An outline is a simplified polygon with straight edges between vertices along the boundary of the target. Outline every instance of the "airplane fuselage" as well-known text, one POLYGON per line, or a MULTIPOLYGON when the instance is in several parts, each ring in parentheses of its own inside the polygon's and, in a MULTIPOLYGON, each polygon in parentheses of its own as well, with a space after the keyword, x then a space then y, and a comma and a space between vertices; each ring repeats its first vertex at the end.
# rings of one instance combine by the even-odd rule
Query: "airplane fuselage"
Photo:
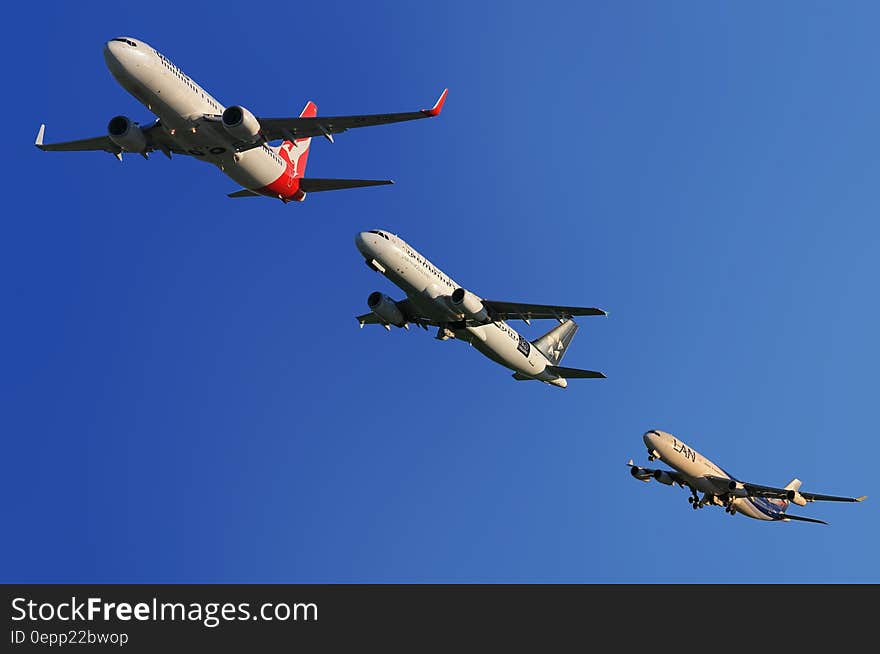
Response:
POLYGON ((224 128, 220 119, 225 107, 163 55, 142 41, 125 36, 107 42, 104 49, 104 57, 109 70, 120 85, 159 118, 160 124, 175 145, 171 152, 188 155, 214 165, 243 187, 271 197, 277 197, 285 201, 302 199, 304 195, 300 190, 296 173, 298 154, 294 145, 289 142, 275 148, 267 143, 240 152, 236 151, 234 140, 224 128))
MULTIPOLYGON (((644 441, 650 456, 659 459, 681 474, 694 489, 714 498, 718 492, 718 486, 705 477, 711 476, 738 481, 731 475, 707 458, 681 441, 671 434, 657 430, 651 430, 644 435, 644 441)), ((777 500, 759 497, 737 497, 730 500, 736 511, 749 517, 761 520, 781 520, 788 503, 784 500, 777 500)))
POLYGON ((504 320, 476 326, 462 325, 460 314, 449 305, 449 296, 460 286, 426 258, 399 237, 381 230, 359 233, 356 238, 356 245, 371 267, 381 273, 404 292, 412 305, 422 314, 443 325, 448 325, 448 332, 458 339, 468 342, 485 356, 503 366, 528 377, 563 387, 567 386, 567 381, 545 370, 551 361, 504 320))

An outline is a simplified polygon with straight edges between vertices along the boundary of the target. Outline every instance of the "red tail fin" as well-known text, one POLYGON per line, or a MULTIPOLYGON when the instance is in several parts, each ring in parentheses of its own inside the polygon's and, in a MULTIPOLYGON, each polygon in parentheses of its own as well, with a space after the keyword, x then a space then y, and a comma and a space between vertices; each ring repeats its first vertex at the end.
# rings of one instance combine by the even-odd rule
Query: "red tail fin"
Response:
MULTIPOLYGON (((302 178, 305 172, 309 151, 311 138, 300 138, 292 142, 289 140, 284 140, 279 148, 283 157, 285 152, 294 167, 294 175, 298 178, 302 178)), ((309 118, 317 116, 317 106, 314 102, 309 101, 301 112, 300 117, 309 118)))
POLYGON ((309 101, 301 113, 299 117, 317 117, 317 105, 313 101, 309 101))

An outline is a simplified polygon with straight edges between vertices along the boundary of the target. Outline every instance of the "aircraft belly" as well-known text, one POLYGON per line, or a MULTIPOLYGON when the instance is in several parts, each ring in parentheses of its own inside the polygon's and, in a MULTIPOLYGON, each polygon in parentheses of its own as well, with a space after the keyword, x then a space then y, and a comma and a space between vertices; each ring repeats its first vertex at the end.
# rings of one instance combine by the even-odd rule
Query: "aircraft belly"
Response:
POLYGON ((531 376, 536 376, 537 369, 529 365, 528 360, 517 347, 517 342, 512 340, 510 336, 495 325, 491 324, 483 326, 467 328, 468 338, 473 346, 485 356, 506 368, 531 376))
POLYGON ((719 490, 716 485, 702 477, 702 472, 697 475, 693 475, 691 471, 684 471, 688 476, 692 476, 695 480, 696 489, 702 492, 711 494, 713 495, 719 492, 719 490))
POLYGON ((191 96, 182 89, 178 83, 162 70, 157 70, 150 66, 142 65, 132 70, 126 70, 124 74, 117 77, 117 81, 131 94, 144 104, 151 111, 163 119, 163 123, 171 127, 181 127, 188 122, 188 117, 199 113, 193 103, 191 96))
POLYGON ((412 305, 420 314, 441 322, 446 319, 445 314, 440 310, 432 299, 428 298, 414 290, 405 286, 400 286, 406 293, 412 305))
POLYGON ((396 256, 385 259, 382 262, 386 269, 385 276, 397 286, 403 290, 408 296, 421 294, 427 286, 427 280, 424 274, 415 267, 402 256, 396 256))
POLYGON ((241 153, 237 163, 230 154, 226 157, 224 163, 224 172, 231 178, 245 188, 254 189, 262 188, 271 184, 280 178, 285 172, 286 168, 275 161, 263 148, 259 147, 241 153))
POLYGON ((748 499, 744 498, 738 498, 733 501, 737 511, 738 512, 746 516, 754 519, 763 520, 769 520, 768 517, 756 509, 748 499))

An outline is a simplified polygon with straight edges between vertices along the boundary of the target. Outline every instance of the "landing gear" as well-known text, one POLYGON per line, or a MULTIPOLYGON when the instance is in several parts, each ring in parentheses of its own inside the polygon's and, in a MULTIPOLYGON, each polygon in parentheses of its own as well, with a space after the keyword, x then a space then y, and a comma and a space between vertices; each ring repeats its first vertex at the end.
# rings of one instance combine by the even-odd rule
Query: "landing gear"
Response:
POLYGON ((437 336, 436 334, 435 338, 443 341, 456 338, 454 332, 445 325, 441 325, 438 329, 437 336))

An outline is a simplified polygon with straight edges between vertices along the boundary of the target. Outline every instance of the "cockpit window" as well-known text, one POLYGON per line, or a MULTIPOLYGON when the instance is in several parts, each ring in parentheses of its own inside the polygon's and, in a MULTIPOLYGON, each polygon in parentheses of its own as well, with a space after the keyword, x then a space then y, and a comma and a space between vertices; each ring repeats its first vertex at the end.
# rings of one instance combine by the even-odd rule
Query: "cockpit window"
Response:
POLYGON ((137 45, 135 42, 128 39, 122 38, 113 38, 112 41, 116 41, 125 43, 133 47, 137 47, 137 45))
POLYGON ((369 233, 372 233, 378 235, 387 240, 390 240, 388 236, 384 233, 378 230, 369 230, 369 233))

